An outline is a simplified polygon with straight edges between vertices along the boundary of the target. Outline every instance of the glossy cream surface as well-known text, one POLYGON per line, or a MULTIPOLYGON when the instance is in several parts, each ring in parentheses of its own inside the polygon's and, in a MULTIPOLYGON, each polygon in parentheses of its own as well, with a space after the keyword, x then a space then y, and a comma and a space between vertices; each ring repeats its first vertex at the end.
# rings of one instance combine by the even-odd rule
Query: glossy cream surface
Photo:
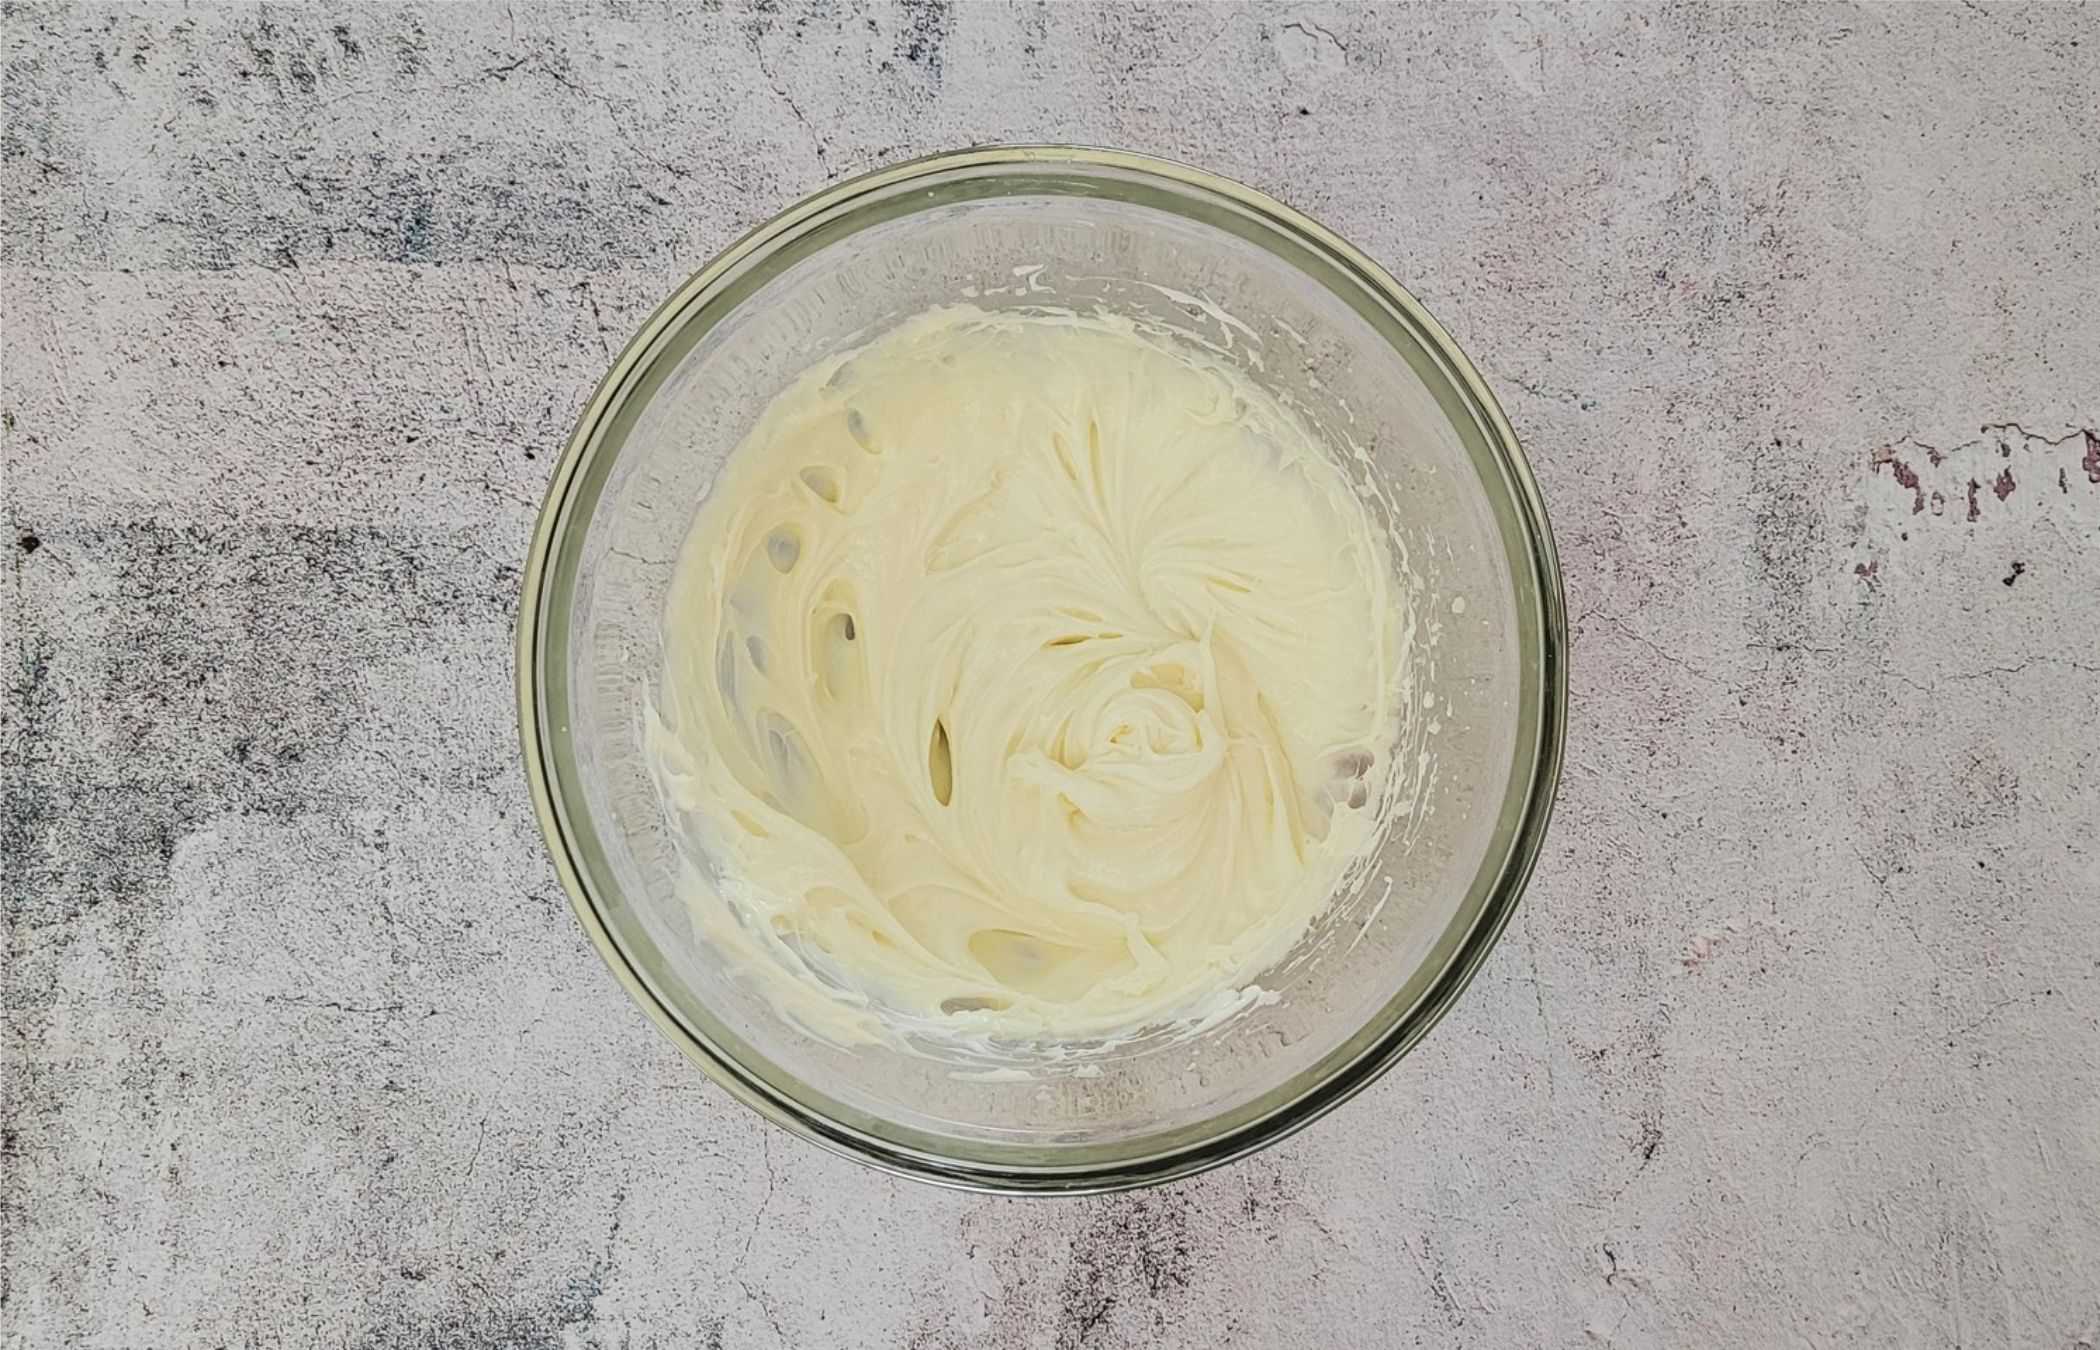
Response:
POLYGON ((936 309, 802 375, 764 411, 700 509, 677 568, 665 618, 666 662, 652 738, 666 792, 709 860, 693 899, 703 931, 810 1029, 844 1035, 885 1023, 1021 1039, 1098 1037, 1245 1002, 1255 976, 1290 949, 1376 834, 1405 674, 1404 599, 1371 518, 1303 423, 1214 355, 1109 316, 936 309))

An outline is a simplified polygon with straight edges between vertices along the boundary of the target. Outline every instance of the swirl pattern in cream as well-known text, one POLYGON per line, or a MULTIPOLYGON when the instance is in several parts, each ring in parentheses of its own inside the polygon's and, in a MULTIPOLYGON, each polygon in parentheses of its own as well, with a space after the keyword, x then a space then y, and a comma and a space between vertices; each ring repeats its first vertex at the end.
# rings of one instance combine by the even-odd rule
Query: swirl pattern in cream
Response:
POLYGON ((670 593, 658 740, 666 788, 734 889, 737 926, 883 1016, 1018 1039, 1096 1036, 1155 1023, 1242 988, 1301 937, 1350 863, 1373 839, 1390 765, 1403 645, 1402 598, 1371 518, 1303 423, 1223 362, 1116 318, 936 310, 802 376, 766 410, 699 511, 670 593))

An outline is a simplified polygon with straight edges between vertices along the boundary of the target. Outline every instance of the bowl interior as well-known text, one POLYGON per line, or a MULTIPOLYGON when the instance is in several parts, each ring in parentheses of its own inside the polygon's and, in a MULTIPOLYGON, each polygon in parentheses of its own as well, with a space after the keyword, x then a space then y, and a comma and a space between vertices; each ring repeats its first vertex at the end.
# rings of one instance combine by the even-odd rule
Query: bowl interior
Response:
POLYGON ((839 188, 764 230, 673 297, 628 351, 584 421, 551 505, 526 665, 553 844, 622 971, 694 1054, 749 1101, 830 1144, 927 1175, 1011 1186, 1154 1177, 1264 1140, 1351 1088, 1428 1026, 1491 942, 1536 847, 1555 748, 1557 596, 1545 528, 1499 416, 1433 324, 1318 231, 1242 192, 1121 162, 963 159, 839 188), (698 505, 766 403, 807 367, 925 309, 963 299, 983 307, 1105 308, 1175 326, 1293 404, 1331 447, 1386 531, 1414 623, 1427 697, 1404 712, 1402 749, 1418 766, 1375 863, 1261 984, 1278 996, 1197 1035, 1161 1035, 1072 1051, 1063 1070, 1019 1075, 942 1054, 832 1045, 798 1032, 697 935, 680 876, 688 857, 655 789, 643 728, 660 676, 665 592, 698 505))

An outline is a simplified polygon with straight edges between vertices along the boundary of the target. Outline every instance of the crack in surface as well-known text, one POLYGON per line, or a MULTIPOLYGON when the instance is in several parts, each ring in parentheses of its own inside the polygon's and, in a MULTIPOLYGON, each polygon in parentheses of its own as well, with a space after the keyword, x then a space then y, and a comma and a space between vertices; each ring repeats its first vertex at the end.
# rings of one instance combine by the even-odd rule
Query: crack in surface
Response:
POLYGON ((1295 20, 1282 25, 1283 31, 1295 30, 1308 38, 1326 41, 1345 54, 1349 51, 1348 45, 1338 38, 1335 34, 1316 23, 1308 20, 1295 20))
POLYGON ((1557 1100, 1553 1062, 1554 1037, 1551 1021, 1544 1001, 1537 957, 1538 941, 1531 917, 1532 911, 1528 907, 1524 912, 1530 978, 1537 1012, 1545 1039, 1544 1051, 1542 1056, 1547 1084, 1549 1106, 1557 1100))
POLYGON ((1635 631, 1614 615, 1606 613, 1601 616, 1623 636, 1641 646, 1661 660, 1683 671, 1697 679, 1741 697, 1745 689, 1696 666, 1635 631))
POLYGON ((755 1305, 780 1344, 790 1344, 770 1298, 761 1287, 754 1285, 743 1273, 766 1216, 776 1195, 778 1184, 778 1173, 773 1159, 771 1125, 765 1125, 759 1135, 762 1162, 766 1177, 766 1189, 752 1217, 738 1256, 731 1269, 731 1277, 745 1297, 755 1305))
POLYGON ((399 1002, 371 1005, 348 1004, 333 1000, 321 1001, 286 995, 265 995, 261 1001, 267 1003, 360 1014, 390 1014, 402 1011, 405 1005, 399 1002))
POLYGON ((780 99, 807 136, 817 159, 820 171, 829 176, 830 172, 827 149, 824 139, 804 113, 799 104, 773 70, 757 33, 749 32, 747 38, 755 63, 774 94, 780 99))
POLYGON ((612 97, 582 83, 555 62, 561 58, 556 52, 550 60, 550 47, 543 46, 525 53, 506 63, 486 68, 468 84, 490 80, 507 82, 511 74, 526 69, 535 69, 557 84, 580 97, 596 102, 605 108, 609 122, 618 138, 640 159, 681 180, 692 177, 692 170, 671 162, 645 148, 626 125, 621 104, 612 97))

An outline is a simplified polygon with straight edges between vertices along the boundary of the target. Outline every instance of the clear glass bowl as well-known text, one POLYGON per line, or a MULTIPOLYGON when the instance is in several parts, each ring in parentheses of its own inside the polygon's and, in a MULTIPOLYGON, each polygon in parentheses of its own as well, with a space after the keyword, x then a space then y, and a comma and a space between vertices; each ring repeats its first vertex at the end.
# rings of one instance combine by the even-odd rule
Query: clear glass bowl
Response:
POLYGON ((1566 637, 1558 568, 1543 505, 1508 423, 1474 368, 1418 303, 1370 259, 1304 216, 1249 188, 1185 166, 1129 154, 1067 147, 996 147, 898 165, 827 189, 753 232, 685 283, 639 330, 593 395, 554 475, 524 575, 518 685, 526 768, 552 858, 584 927, 626 988, 686 1054, 738 1098, 805 1138, 881 1167, 941 1183, 998 1191, 1094 1191, 1159 1182, 1235 1159, 1301 1127, 1366 1085, 1425 1034, 1470 980, 1508 919, 1540 848, 1559 768, 1564 721, 1566 637), (1156 1037, 1100 1052, 1082 1075, 993 1082, 935 1058, 876 1048, 841 1049, 800 1034, 721 966, 698 936, 677 884, 677 853, 643 748, 644 710, 658 683, 664 594, 697 506, 760 411, 802 369, 928 307, 967 298, 979 305, 1102 307, 1174 323, 1294 402, 1326 437, 1361 448, 1346 470, 1378 479, 1398 505, 1381 522, 1409 563, 1430 625, 1433 703, 1409 718, 1409 744, 1433 769, 1362 884, 1337 897, 1306 939, 1260 982, 1281 996, 1196 1037, 1156 1037))

